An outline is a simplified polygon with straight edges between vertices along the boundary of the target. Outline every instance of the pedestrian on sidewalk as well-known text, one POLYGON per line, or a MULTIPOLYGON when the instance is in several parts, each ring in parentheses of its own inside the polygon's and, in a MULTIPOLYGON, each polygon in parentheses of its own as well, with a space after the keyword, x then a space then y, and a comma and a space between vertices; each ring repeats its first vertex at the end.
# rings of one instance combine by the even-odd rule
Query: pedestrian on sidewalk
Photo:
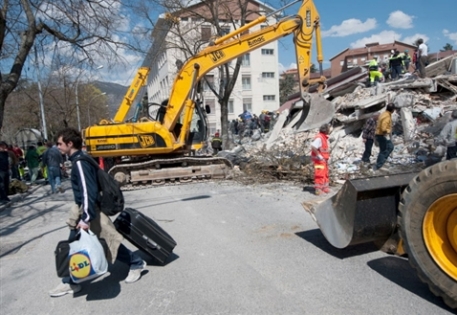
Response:
POLYGON ((365 150, 362 156, 362 162, 370 164, 370 158, 372 154, 372 149, 374 142, 376 127, 377 122, 379 115, 379 113, 375 113, 374 115, 367 120, 362 131, 362 138, 365 146, 365 150))
POLYGON ((446 160, 451 160, 449 159, 457 158, 457 145, 456 141, 457 141, 456 137, 457 127, 457 110, 453 110, 451 115, 451 119, 443 128, 438 138, 438 143, 446 146, 447 148, 446 160))
POLYGON ((8 199, 9 181, 10 176, 9 173, 10 169, 9 156, 7 149, 7 143, 3 141, 0 141, 0 204, 4 204, 10 201, 9 197, 8 199))
POLYGON ((42 161, 43 165, 47 170, 48 175, 48 179, 51 187, 51 193, 54 194, 58 191, 62 193, 64 192, 61 186, 61 167, 63 163, 63 159, 61 154, 59 150, 51 142, 47 142, 46 145, 48 149, 43 153, 42 161))
MULTIPOLYGON (((110 218, 100 211, 97 203, 98 191, 97 169, 88 161, 80 160, 76 160, 80 155, 85 154, 81 151, 82 145, 82 137, 78 130, 71 128, 65 128, 57 134, 57 145, 61 153, 66 154, 72 162, 71 177, 71 184, 74 196, 75 204, 71 207, 69 217, 66 222, 70 229, 70 235, 69 240, 72 241, 78 229, 90 230, 100 238, 104 238, 109 248, 107 255, 108 262, 114 263, 116 259, 130 266, 130 270, 125 282, 132 283, 138 281, 141 277, 142 272, 146 266, 146 262, 142 260, 139 255, 131 251, 121 243, 123 239, 122 235, 117 231, 110 218)), ((73 283, 70 277, 65 277, 57 287, 49 292, 50 297, 57 297, 78 292, 82 289, 81 285, 73 283)))
POLYGON ((315 194, 319 195, 323 193, 330 193, 329 184, 329 175, 328 162, 330 155, 328 136, 330 133, 330 124, 324 124, 319 128, 319 132, 316 136, 311 144, 311 158, 314 165, 314 178, 315 194))
POLYGON ((35 186, 36 182, 38 175, 40 163, 39 159, 39 155, 34 145, 31 146, 30 145, 26 153, 25 158, 31 180, 31 184, 35 186))
POLYGON ((372 170, 378 170, 382 167, 393 150, 394 146, 392 142, 392 114, 395 110, 395 106, 393 103, 389 103, 386 107, 386 110, 379 116, 375 133, 375 139, 379 145, 379 152, 376 164, 372 170))

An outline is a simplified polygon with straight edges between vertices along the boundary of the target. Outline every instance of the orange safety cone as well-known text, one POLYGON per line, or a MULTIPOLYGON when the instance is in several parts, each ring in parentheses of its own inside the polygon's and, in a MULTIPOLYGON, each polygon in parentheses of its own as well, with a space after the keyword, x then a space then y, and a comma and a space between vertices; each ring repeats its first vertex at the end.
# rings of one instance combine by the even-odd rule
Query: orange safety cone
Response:
POLYGON ((103 157, 99 157, 99 165, 102 170, 106 169, 104 167, 104 161, 103 157))

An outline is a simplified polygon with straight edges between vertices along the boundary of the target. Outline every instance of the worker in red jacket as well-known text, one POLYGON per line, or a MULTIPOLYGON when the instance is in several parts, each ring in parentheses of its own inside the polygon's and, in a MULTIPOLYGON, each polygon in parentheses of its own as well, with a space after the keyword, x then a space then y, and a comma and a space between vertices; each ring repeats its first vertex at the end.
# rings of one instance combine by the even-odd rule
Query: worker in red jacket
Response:
POLYGON ((328 140, 328 136, 330 133, 330 124, 325 124, 320 127, 319 132, 316 136, 311 144, 311 156, 314 166, 314 176, 315 194, 318 195, 325 193, 325 194, 330 192, 329 185, 329 175, 328 162, 330 155, 329 145, 328 140))

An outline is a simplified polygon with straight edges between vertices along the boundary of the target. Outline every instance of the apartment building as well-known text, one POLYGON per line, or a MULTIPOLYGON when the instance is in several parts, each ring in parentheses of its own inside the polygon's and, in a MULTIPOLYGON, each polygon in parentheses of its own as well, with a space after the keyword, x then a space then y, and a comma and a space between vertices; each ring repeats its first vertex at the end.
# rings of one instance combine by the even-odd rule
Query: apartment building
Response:
MULTIPOLYGON (((378 42, 366 44, 365 47, 352 49, 348 48, 342 51, 330 59, 331 63, 331 77, 334 77, 354 67, 367 65, 369 61, 374 58, 377 58, 379 62, 387 61, 391 54, 391 50, 396 49, 401 52, 408 50, 411 57, 412 58, 416 46, 395 40, 393 43, 383 44, 379 44, 378 42)), ((413 64, 410 65, 410 70, 412 70, 413 64)))
MULTIPOLYGON (((228 109, 229 115, 229 121, 238 117, 244 110, 248 110, 255 114, 259 114, 263 109, 272 110, 279 108, 279 89, 278 44, 276 40, 244 55, 238 78, 230 98, 228 109)), ((168 98, 179 66, 192 56, 183 49, 183 37, 177 36, 177 31, 169 30, 164 37, 162 29, 166 29, 167 21, 162 18, 157 21, 152 35, 154 40, 158 42, 165 40, 166 44, 156 51, 148 81, 148 89, 149 101, 159 103, 168 98)), ((199 3, 192 6, 180 15, 178 25, 172 27, 180 27, 180 34, 185 34, 185 44, 194 47, 198 46, 200 50, 207 46, 209 41, 215 38, 216 32, 213 26, 202 18, 207 10, 204 4, 199 3)), ((208 116, 209 124, 209 131, 212 135, 216 130, 221 128, 221 112, 217 98, 210 88, 211 85, 217 92, 221 83, 220 70, 216 68, 206 74, 203 84, 204 93, 204 105, 211 107, 211 112, 208 116)), ((274 11, 272 7, 256 1, 249 1, 248 12, 253 12, 248 16, 250 21, 274 11)), ((270 16, 266 22, 255 26, 248 31, 252 32, 259 30, 264 27, 276 23, 276 17, 270 16)), ((221 26, 226 34, 234 30, 230 22, 220 18, 221 26)), ((236 62, 236 58, 228 63, 231 72, 236 62)), ((240 10, 233 7, 230 12, 232 16, 240 10)), ((228 2, 235 6, 237 2, 228 2)))

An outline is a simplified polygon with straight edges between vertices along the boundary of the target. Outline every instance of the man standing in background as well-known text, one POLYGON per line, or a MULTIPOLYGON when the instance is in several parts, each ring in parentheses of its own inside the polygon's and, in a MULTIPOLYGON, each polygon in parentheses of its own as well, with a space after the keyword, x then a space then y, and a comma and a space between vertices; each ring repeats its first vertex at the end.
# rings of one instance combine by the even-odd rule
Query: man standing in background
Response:
POLYGON ((423 39, 419 38, 417 42, 418 47, 419 71, 421 79, 426 77, 426 72, 425 68, 428 64, 428 46, 424 43, 423 39))
POLYGON ((62 193, 64 192, 61 186, 61 166, 63 162, 63 159, 61 154, 57 147, 53 146, 51 142, 47 142, 46 145, 48 149, 44 152, 42 159, 43 166, 47 168, 48 177, 51 188, 51 193, 53 194, 57 193, 57 190, 62 193))
POLYGON ((365 150, 362 156, 362 161, 369 164, 370 162, 370 158, 372 154, 372 149, 374 141, 376 128, 376 123, 378 119, 379 115, 379 113, 377 113, 371 117, 367 120, 363 129, 362 134, 363 141, 365 145, 365 150))
POLYGON ((386 107, 386 110, 380 116, 378 120, 376 129, 375 134, 375 139, 379 144, 379 148, 380 150, 378 155, 376 164, 372 170, 378 170, 382 167, 393 150, 394 146, 391 140, 392 134, 392 114, 395 110, 395 107, 393 103, 389 103, 386 107))
POLYGON ((314 174, 315 194, 319 195, 323 193, 330 193, 329 184, 329 175, 328 162, 330 155, 329 145, 328 140, 328 136, 330 133, 330 124, 325 124, 320 127, 319 132, 316 136, 311 144, 311 158, 313 162, 314 166, 314 174))

